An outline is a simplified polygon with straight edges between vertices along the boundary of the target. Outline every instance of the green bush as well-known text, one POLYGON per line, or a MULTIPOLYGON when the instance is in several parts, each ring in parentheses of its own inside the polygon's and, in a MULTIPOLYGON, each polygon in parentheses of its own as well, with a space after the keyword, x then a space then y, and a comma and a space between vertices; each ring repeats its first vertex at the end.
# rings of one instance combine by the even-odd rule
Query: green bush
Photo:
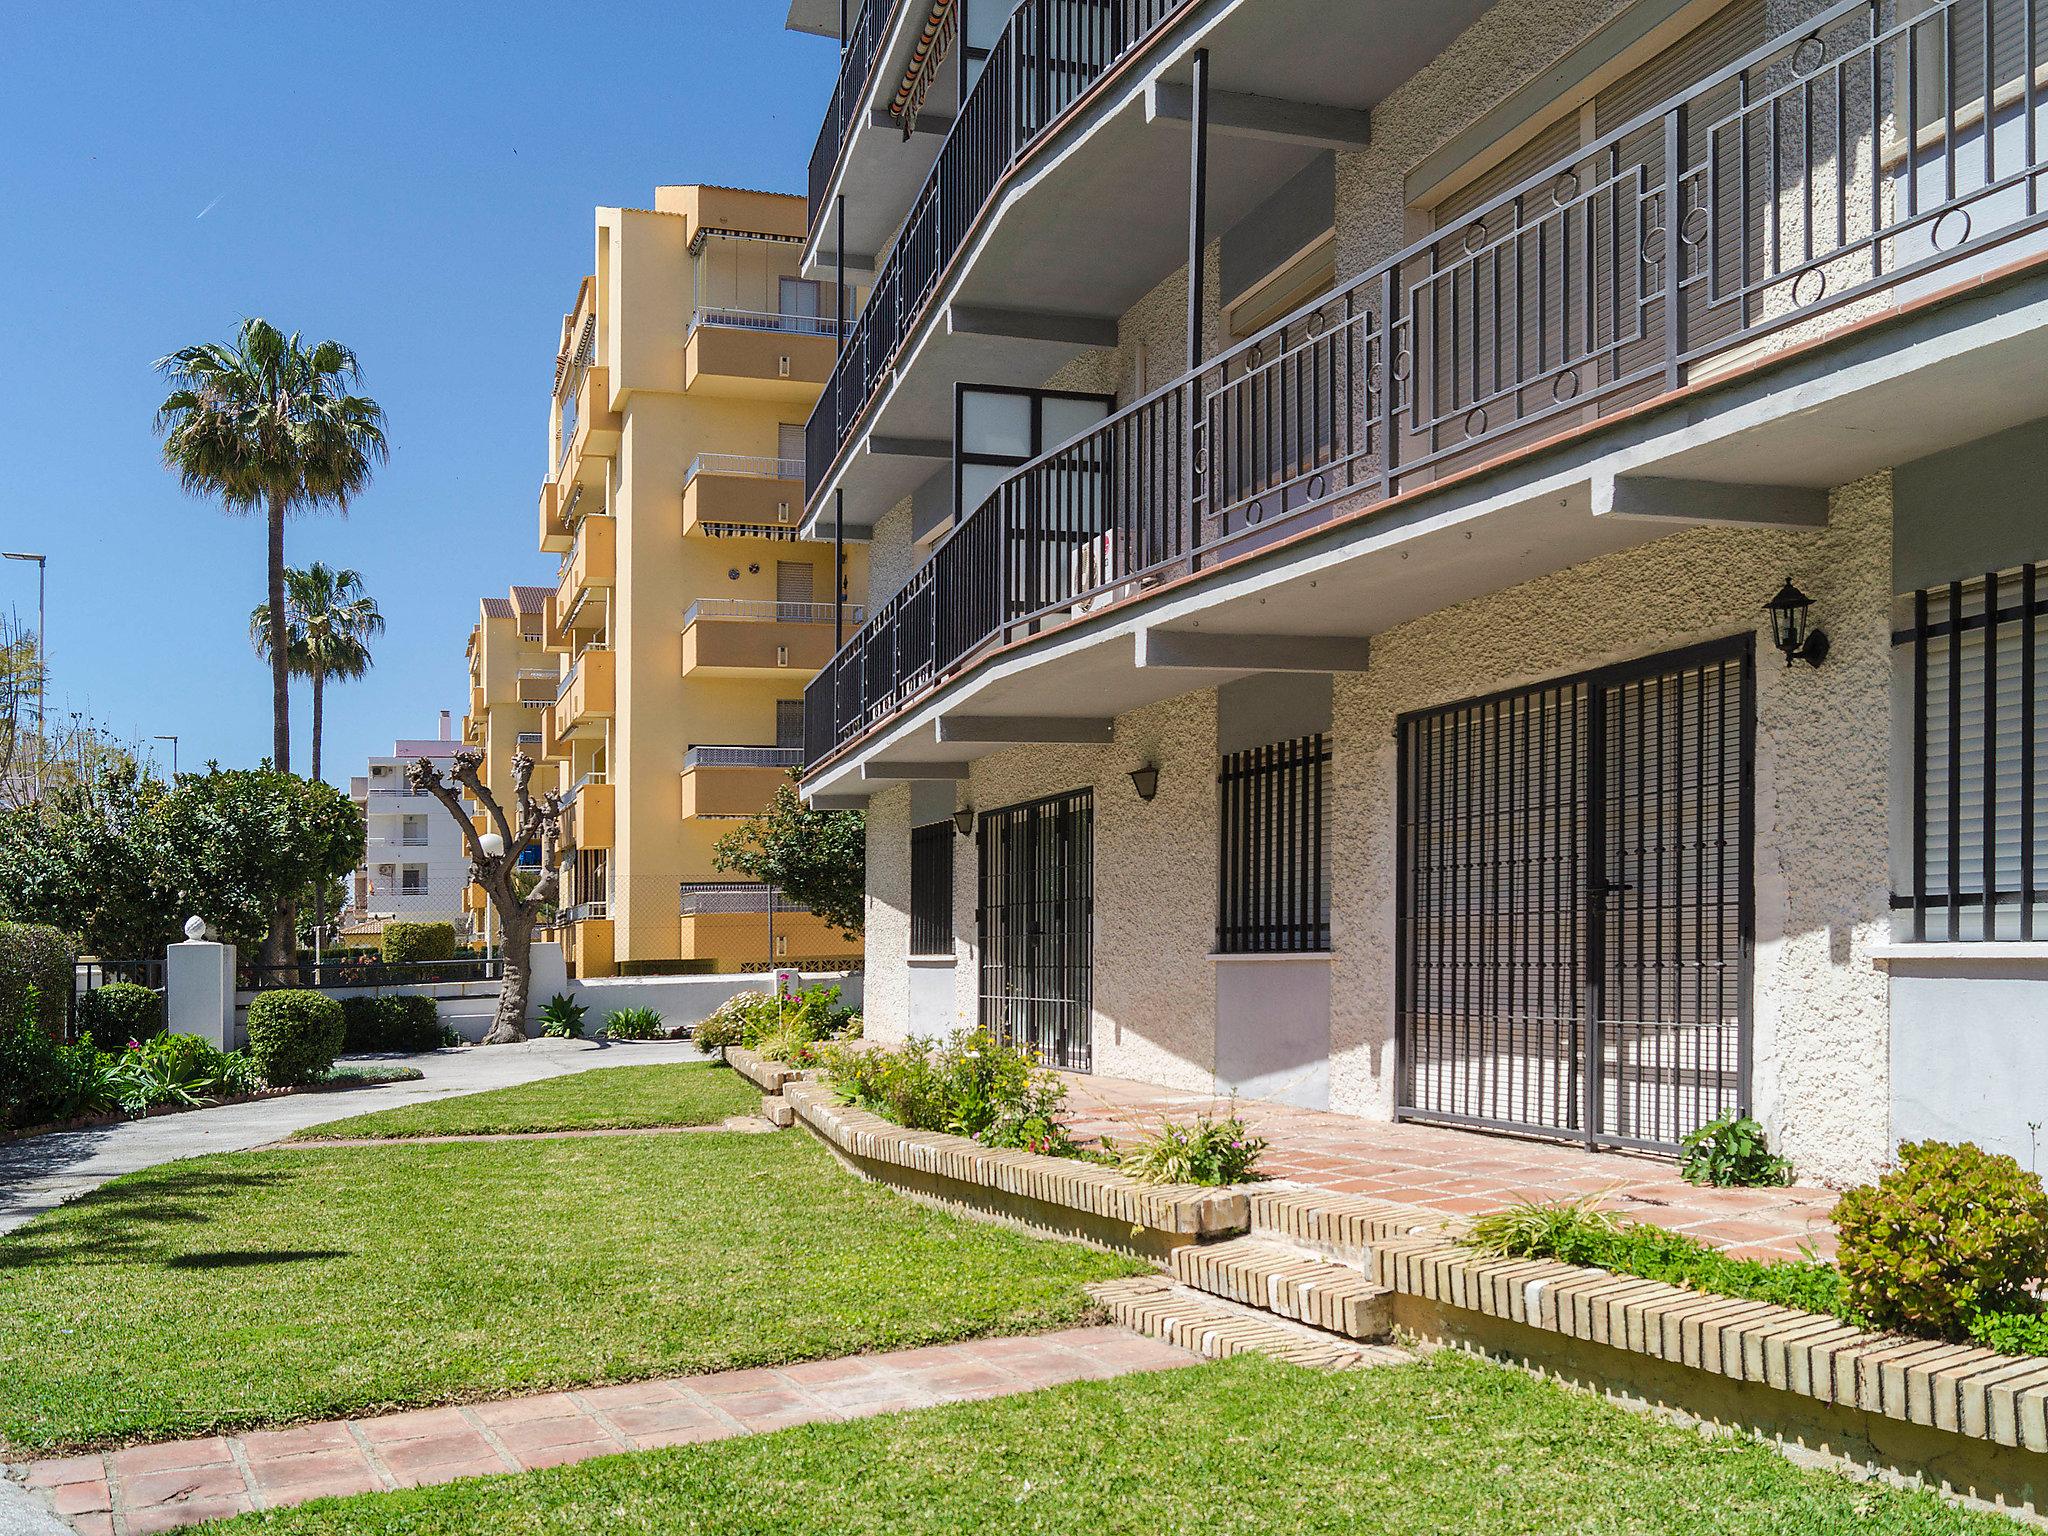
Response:
POLYGON ((1791 1183, 1792 1169, 1788 1160, 1770 1151, 1763 1128, 1755 1119, 1726 1114, 1682 1137, 1681 1175, 1688 1183, 1718 1187, 1782 1186, 1791 1183))
POLYGON ((708 1051, 746 1043, 745 1037, 751 1027, 758 1040, 762 1020, 756 1016, 764 1011, 771 1018, 775 1004, 773 995, 756 990, 743 990, 726 999, 713 1013, 695 1027, 692 1037, 699 1046, 708 1051))
POLYGON ((437 1003, 431 997, 413 994, 357 995, 341 999, 344 1022, 343 1054, 364 1054, 384 1052, 426 1052, 454 1043, 458 1037, 440 1022, 437 1003))
POLYGON ((1989 1154, 1974 1144, 1925 1141, 1901 1145, 1898 1166, 1874 1183, 1849 1190, 1837 1204, 1838 1262, 1853 1306, 1877 1325, 1962 1340, 1980 1314, 2036 1311, 2033 1289, 2048 1279, 2048 1197, 2039 1178, 2008 1156, 1989 1154))
POLYGON ((568 994, 554 994, 542 1009, 540 1015, 543 1037, 582 1039, 584 1020, 589 1010, 588 1006, 577 1002, 568 994))
POLYGON ((1060 1077, 1042 1067, 1033 1052, 996 1041, 985 1030, 963 1031, 945 1043, 914 1038, 900 1048, 855 1050, 829 1045, 816 1053, 838 1094, 902 1126, 974 1137, 989 1146, 1021 1149, 1053 1155, 1072 1155, 1075 1146, 1058 1118, 1067 1091, 1060 1077))
POLYGON ((248 1053, 266 1083, 273 1087, 300 1087, 312 1082, 328 1071, 342 1048, 346 1031, 341 1003, 316 991, 297 989, 279 989, 259 993, 247 1009, 248 1053))
POLYGON ((154 989, 131 983, 111 982, 80 998, 77 1009, 77 1032, 101 1051, 117 1054, 127 1049, 130 1042, 147 1042, 165 1029, 164 1000, 154 989))
POLYGON ((647 1040, 656 1038, 664 1032, 663 1018, 654 1008, 646 1006, 634 1006, 610 1011, 604 1021, 603 1032, 608 1038, 616 1040, 647 1040))
POLYGON ((195 1108, 213 1099, 248 1091, 247 1084, 228 1054, 222 1052, 197 1035, 161 1033, 112 1059, 110 1077, 123 1109, 136 1116, 168 1103, 195 1108))
POLYGON ((839 986, 822 984, 779 998, 773 993, 749 989, 735 994, 695 1028, 693 1039, 707 1051, 737 1044, 793 1065, 810 1065, 791 1054, 812 1043, 841 1038, 859 1038, 859 1016, 841 1003, 839 986))
POLYGON ((117 1096, 107 1081, 103 1057, 89 1046, 65 1046, 37 1021, 39 996, 33 987, 18 1006, 0 1015, 0 1128, 18 1130, 113 1108, 117 1096))
POLYGON ((43 924, 0 922, 0 1019, 14 1020, 26 1011, 55 1040, 62 1041, 65 1036, 78 942, 63 930, 43 924))
POLYGON ((1157 1184, 1229 1185, 1258 1179, 1257 1165, 1268 1144, 1264 1139, 1251 1134, 1239 1118, 1234 1115, 1220 1122, 1202 1116, 1187 1126, 1169 1121, 1117 1154, 1122 1171, 1139 1182, 1157 1184))
POLYGON ((383 961, 392 964, 441 961, 454 959, 456 944, 455 928, 451 922, 392 922, 385 925, 380 938, 380 951, 383 961))

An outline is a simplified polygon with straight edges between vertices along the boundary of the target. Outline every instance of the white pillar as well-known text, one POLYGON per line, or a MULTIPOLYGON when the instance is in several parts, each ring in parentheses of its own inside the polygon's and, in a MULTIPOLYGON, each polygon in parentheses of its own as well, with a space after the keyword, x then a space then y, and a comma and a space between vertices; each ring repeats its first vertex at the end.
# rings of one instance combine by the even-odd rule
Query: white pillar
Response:
POLYGON ((204 924, 197 917, 187 922, 188 940, 166 948, 167 1032, 197 1035, 223 1051, 234 1047, 236 952, 234 946, 204 939, 204 924))
POLYGON ((570 991, 562 945, 557 941, 536 941, 531 944, 529 955, 529 1018, 554 995, 570 991))

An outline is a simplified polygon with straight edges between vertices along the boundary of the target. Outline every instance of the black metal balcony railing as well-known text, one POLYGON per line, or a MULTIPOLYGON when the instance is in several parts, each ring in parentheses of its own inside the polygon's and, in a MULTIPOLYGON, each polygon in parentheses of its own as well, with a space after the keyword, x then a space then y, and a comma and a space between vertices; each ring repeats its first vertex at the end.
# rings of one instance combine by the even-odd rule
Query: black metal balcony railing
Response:
POLYGON ((807 423, 807 495, 815 492, 888 365, 1004 174, 1065 111, 1190 0, 1022 0, 976 78, 858 318, 849 324, 838 361, 807 423))
POLYGON ((814 764, 991 642, 1046 629, 1169 578, 1204 569, 1350 510, 1684 386, 1702 364, 1914 279, 1931 288, 1941 269, 2048 224, 2040 203, 2048 168, 2048 39, 2036 31, 2029 0, 1950 0, 1890 25, 1872 0, 1847 0, 1529 178, 1452 228, 1418 243, 1021 468, 966 514, 902 591, 883 605, 805 690, 806 763, 814 764))
POLYGON ((715 745, 692 745, 685 751, 685 770, 726 767, 753 768, 796 768, 802 765, 802 749, 770 746, 715 745))
POLYGON ((849 14, 838 74, 809 163, 808 212, 813 228, 817 222, 826 190, 857 111, 866 97, 882 32, 894 7, 893 0, 862 0, 849 14))

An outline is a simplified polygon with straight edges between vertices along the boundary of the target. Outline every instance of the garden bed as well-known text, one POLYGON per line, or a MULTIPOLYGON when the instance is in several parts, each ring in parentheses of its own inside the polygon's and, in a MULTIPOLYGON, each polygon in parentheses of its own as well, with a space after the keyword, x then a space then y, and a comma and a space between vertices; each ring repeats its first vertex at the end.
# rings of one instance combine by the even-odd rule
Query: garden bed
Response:
POLYGON ((302 1094, 336 1092, 421 1080, 425 1075, 416 1068, 393 1067, 377 1069, 378 1075, 338 1070, 336 1079, 293 1088, 264 1089, 216 1098, 199 1104, 158 1104, 139 1114, 114 1111, 14 1130, 0 1130, 0 1145, 46 1135, 102 1128, 173 1115, 192 1113, 302 1094))

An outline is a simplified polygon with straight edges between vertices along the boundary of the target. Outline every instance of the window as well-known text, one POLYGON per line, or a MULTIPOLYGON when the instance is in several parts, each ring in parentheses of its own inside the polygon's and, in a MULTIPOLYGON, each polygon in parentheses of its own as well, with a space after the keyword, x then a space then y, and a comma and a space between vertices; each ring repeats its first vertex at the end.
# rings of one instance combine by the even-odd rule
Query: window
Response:
POLYGON ((1931 941, 2024 940, 2048 936, 2048 820, 2042 804, 2048 771, 2048 627, 2038 622, 2048 603, 2040 577, 2046 566, 2032 565, 1918 592, 1904 602, 1894 640, 1895 697, 1900 701, 1900 743, 1894 760, 1910 781, 1895 799, 1906 807, 1912 824, 1895 837, 1894 907, 1899 938, 1931 941))
MULTIPOLYGON (((996 486, 1024 464, 1103 421, 1115 408, 1114 396, 1040 389, 961 385, 956 390, 954 442, 954 516, 962 520, 982 504, 996 486)), ((1074 486, 1068 503, 1082 507, 1099 500, 1100 492, 1089 486, 1074 486)), ((1099 505, 1089 520, 1099 527, 1099 505)))
POLYGON ((916 827, 911 834, 911 953, 918 955, 952 955, 954 946, 953 894, 953 844, 956 830, 950 820, 916 827))
POLYGON ((424 816, 408 815, 402 818, 401 843, 407 846, 425 846, 429 840, 427 820, 424 816))
POLYGON ((408 865, 402 867, 400 889, 402 894, 413 895, 424 894, 428 891, 427 871, 424 866, 408 865))
POLYGON ((815 320, 820 318, 821 284, 816 281, 784 276, 779 279, 779 298, 780 312, 783 316, 815 320))
POLYGON ((1330 940, 1326 794, 1330 752, 1325 735, 1317 734, 1225 755, 1219 777, 1221 816, 1217 949, 1220 954, 1327 951, 1330 940))

